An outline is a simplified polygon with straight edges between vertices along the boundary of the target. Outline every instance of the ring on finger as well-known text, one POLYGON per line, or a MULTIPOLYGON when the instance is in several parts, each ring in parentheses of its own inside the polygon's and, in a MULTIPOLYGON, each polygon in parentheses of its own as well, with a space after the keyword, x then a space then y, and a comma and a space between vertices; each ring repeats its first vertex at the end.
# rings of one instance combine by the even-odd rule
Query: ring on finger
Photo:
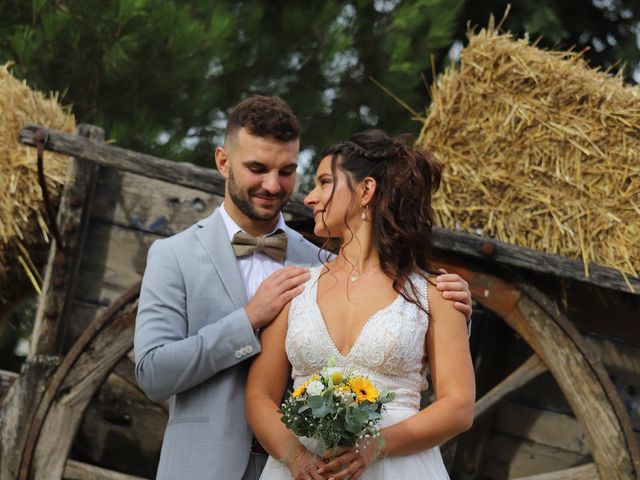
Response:
POLYGON ((356 473, 360 468, 361 467, 358 461, 356 460, 355 459, 352 463, 356 466, 356 473))

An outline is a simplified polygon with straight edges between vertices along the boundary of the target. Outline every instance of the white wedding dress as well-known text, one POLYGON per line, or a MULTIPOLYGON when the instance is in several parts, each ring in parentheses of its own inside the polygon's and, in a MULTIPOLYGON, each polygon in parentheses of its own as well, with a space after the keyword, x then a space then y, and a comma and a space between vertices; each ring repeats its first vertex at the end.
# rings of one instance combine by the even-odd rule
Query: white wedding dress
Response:
MULTIPOLYGON (((349 353, 345 356, 341 354, 330 336, 316 300, 317 280, 324 266, 311 268, 311 277, 302 293, 291 302, 286 339, 286 351, 292 367, 292 375, 295 388, 306 380, 314 373, 325 367, 330 358, 335 358, 337 366, 351 372, 364 375, 371 379, 379 390, 387 389, 396 393, 396 398, 384 407, 380 427, 387 427, 419 412, 421 393, 427 387, 426 374, 425 337, 428 326, 428 316, 420 309, 399 295, 389 306, 378 311, 367 321, 349 353)), ((382 458, 370 465, 361 478, 365 480, 415 479, 426 480, 449 479, 439 449, 435 447, 412 455, 382 458)), ((288 480, 292 478, 288 468, 270 456, 260 479, 265 480, 288 480)), ((428 311, 427 282, 415 274, 412 279, 419 292, 424 292, 422 302, 428 311)), ((301 437, 301 443, 313 450, 313 441, 301 437)))

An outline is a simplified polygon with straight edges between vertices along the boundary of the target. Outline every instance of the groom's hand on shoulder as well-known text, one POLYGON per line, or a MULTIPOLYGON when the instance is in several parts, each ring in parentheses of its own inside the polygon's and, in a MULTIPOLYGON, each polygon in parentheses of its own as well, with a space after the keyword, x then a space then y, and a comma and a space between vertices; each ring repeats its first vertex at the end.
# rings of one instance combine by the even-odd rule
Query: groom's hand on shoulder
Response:
POLYGON ((465 315, 469 322, 473 311, 472 304, 472 297, 468 282, 457 274, 451 274, 441 268, 439 270, 442 274, 436 277, 436 288, 442 292, 442 297, 454 302, 454 307, 459 311, 465 315))
POLYGON ((256 292, 245 308, 248 317, 254 330, 260 328, 267 326, 280 312, 286 303, 302 292, 303 288, 302 284, 306 282, 310 277, 308 268, 289 266, 281 269, 275 272, 264 280, 258 288, 256 292))

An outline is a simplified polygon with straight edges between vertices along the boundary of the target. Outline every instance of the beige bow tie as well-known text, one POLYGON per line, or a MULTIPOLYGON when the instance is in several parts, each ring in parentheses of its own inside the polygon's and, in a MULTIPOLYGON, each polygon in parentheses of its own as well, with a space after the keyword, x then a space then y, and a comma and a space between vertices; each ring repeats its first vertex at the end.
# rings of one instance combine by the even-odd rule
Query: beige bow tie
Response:
POLYGON ((241 231, 235 234, 231 242, 235 255, 238 257, 249 255, 257 251, 262 252, 277 261, 282 262, 285 257, 287 246, 287 234, 281 231, 269 236, 254 237, 247 233, 241 231))

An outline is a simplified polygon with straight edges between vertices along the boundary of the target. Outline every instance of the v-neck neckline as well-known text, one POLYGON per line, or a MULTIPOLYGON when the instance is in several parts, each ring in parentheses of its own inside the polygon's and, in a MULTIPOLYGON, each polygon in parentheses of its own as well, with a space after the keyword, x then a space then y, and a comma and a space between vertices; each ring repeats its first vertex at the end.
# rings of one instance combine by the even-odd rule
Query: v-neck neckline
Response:
POLYGON ((323 313, 318 302, 318 292, 321 269, 319 269, 314 288, 312 297, 313 303, 317 311, 320 322, 330 344, 335 352, 340 358, 345 359, 349 357, 357 346, 365 330, 372 321, 376 317, 383 312, 389 309, 403 297, 399 294, 397 294, 393 301, 384 307, 375 311, 365 322, 353 343, 346 354, 342 353, 337 346, 329 330, 323 313))

